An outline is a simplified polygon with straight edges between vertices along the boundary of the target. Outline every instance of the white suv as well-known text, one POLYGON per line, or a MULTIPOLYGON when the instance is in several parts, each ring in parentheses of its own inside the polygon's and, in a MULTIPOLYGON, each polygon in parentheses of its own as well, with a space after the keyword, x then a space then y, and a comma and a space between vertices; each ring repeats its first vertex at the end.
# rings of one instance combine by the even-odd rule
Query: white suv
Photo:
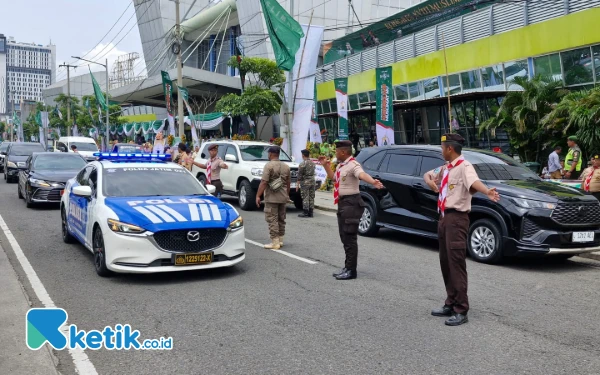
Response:
MULTIPOLYGON (((264 167, 268 161, 268 149, 274 145, 264 142, 236 141, 221 140, 203 143, 201 150, 195 161, 206 165, 208 154, 208 146, 214 144, 219 146, 218 156, 225 161, 229 168, 221 170, 220 175, 224 194, 238 196, 241 209, 248 211, 256 209, 256 195, 261 179, 264 167)), ((282 150, 280 160, 285 162, 291 168, 291 181, 290 198, 298 209, 302 209, 302 202, 297 183, 298 165, 282 150)), ((206 170, 194 166, 192 172, 202 183, 206 183, 206 170)))

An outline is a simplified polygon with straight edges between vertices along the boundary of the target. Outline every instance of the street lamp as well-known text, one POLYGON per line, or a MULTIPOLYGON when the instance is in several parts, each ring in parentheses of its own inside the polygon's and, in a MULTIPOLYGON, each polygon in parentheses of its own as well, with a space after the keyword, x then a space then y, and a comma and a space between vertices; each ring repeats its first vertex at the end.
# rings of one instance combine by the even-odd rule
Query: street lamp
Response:
POLYGON ((108 95, 109 87, 108 60, 105 60, 106 64, 103 64, 85 59, 80 57, 72 56, 72 58, 79 60, 85 61, 89 63, 96 64, 102 66, 106 69, 106 111, 106 150, 104 151, 109 151, 109 139, 110 135, 109 124, 109 99, 108 95))

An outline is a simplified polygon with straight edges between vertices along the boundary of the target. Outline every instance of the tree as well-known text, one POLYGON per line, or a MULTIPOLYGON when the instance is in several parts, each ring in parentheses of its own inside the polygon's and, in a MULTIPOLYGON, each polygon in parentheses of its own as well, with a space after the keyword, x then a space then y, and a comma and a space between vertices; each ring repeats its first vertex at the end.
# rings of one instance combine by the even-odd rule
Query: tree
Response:
POLYGON ((480 127, 480 133, 486 130, 494 131, 500 127, 508 133, 511 146, 519 155, 521 161, 540 161, 540 155, 543 149, 551 145, 556 139, 542 123, 542 119, 552 111, 555 104, 568 94, 568 90, 564 89, 561 82, 545 77, 537 76, 530 80, 525 77, 518 77, 514 79, 514 83, 522 87, 524 91, 512 91, 507 93, 496 115, 483 123, 480 127))
POLYGON ((216 104, 216 111, 224 113, 233 116, 249 116, 257 125, 257 130, 262 129, 258 133, 259 139, 267 121, 266 119, 261 129, 258 120, 260 116, 271 116, 279 113, 282 103, 281 94, 283 91, 283 87, 279 86, 273 91, 274 86, 285 82, 285 77, 274 61, 265 58, 249 57, 243 58, 239 66, 236 55, 229 60, 228 65, 239 69, 242 77, 248 76, 252 85, 246 88, 242 94, 229 94, 222 97, 216 104))

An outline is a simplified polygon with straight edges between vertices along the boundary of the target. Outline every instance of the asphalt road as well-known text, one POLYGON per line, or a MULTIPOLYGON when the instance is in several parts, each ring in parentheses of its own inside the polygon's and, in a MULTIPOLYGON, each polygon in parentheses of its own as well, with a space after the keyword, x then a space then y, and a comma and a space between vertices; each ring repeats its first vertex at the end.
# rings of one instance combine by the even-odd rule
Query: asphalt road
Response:
MULTIPOLYGON (((290 206, 285 251, 319 263, 311 264, 247 243, 247 260, 234 268, 210 271, 144 275, 118 275, 104 280, 95 274, 90 253, 80 245, 65 245, 61 239, 58 207, 27 208, 17 197, 16 185, 0 181, 0 212, 56 305, 69 311, 69 323, 76 323, 80 329, 95 329, 127 323, 140 330, 143 338, 173 336, 174 349, 170 351, 85 351, 100 374, 383 374, 600 374, 600 262, 577 258, 562 263, 545 260, 513 261, 497 267, 468 261, 471 307, 469 324, 459 327, 444 327, 443 319, 430 316, 430 309, 443 303, 444 293, 435 242, 382 230, 379 238, 359 238, 359 279, 343 282, 334 280, 330 275, 344 263, 334 214, 317 212, 315 219, 300 219, 290 206)), ((244 212, 247 238, 258 242, 267 241, 267 229, 261 212, 244 212)), ((75 370, 67 351, 56 352, 61 374, 74 374, 75 370)), ((24 275, 3 233, 0 239, 18 273, 24 275)), ((31 289, 26 286, 30 298, 39 306, 31 289)))

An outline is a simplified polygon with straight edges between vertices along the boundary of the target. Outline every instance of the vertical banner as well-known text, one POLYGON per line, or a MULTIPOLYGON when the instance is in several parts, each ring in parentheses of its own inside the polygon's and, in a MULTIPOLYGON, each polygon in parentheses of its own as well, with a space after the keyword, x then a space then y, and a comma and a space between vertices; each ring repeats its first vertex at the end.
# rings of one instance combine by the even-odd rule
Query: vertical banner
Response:
POLYGON ((376 124, 377 144, 380 146, 395 145, 394 137, 393 110, 392 71, 392 67, 376 68, 376 124))
POLYGON ((348 140, 348 96, 347 94, 348 78, 340 78, 338 79, 334 79, 334 83, 336 92, 336 96, 338 117, 338 140, 348 140))
MULTIPOLYGON (((167 71, 161 71, 163 87, 163 90, 166 102, 166 107, 168 116, 169 128, 169 135, 175 136, 174 112, 172 107, 173 99, 172 95, 173 85, 169 75, 167 71)), ((180 121, 184 121, 181 118, 180 121)))
POLYGON ((315 79, 314 92, 314 98, 312 104, 312 115, 309 132, 309 136, 310 142, 317 143, 322 143, 322 139, 318 122, 318 113, 317 92, 316 81, 315 79))

